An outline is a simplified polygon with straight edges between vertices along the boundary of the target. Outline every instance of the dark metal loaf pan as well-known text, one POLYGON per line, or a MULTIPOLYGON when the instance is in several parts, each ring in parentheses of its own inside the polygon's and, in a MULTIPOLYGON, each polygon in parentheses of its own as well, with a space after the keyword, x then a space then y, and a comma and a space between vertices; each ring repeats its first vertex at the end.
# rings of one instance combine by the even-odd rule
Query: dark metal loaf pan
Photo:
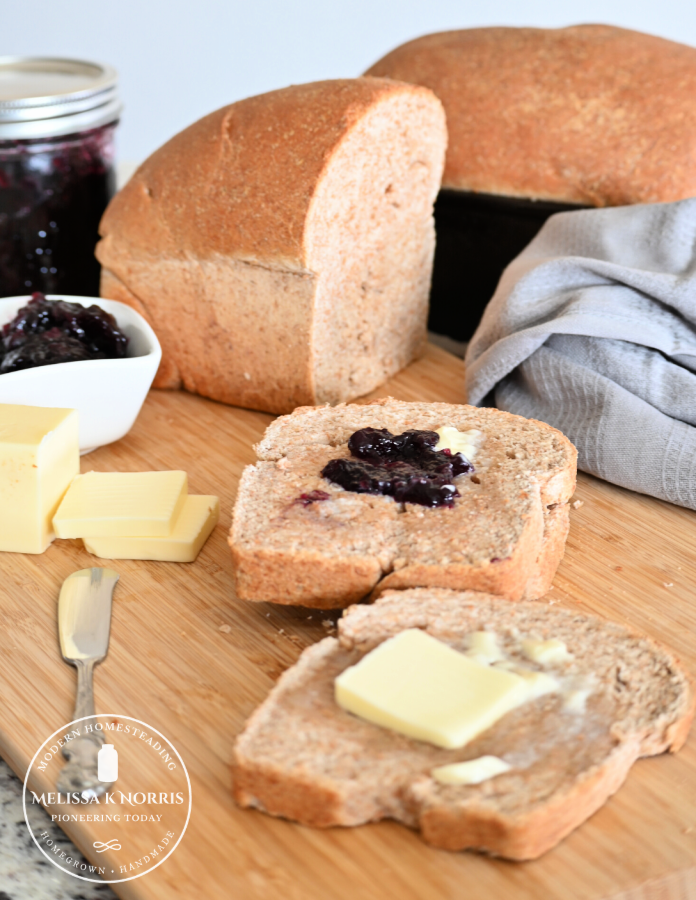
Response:
POLYGON ((524 248, 538 232, 545 221, 554 213, 585 208, 577 205, 443 189, 439 194, 435 206, 435 219, 437 239, 430 301, 429 330, 465 342, 472 336, 505 268, 524 248))

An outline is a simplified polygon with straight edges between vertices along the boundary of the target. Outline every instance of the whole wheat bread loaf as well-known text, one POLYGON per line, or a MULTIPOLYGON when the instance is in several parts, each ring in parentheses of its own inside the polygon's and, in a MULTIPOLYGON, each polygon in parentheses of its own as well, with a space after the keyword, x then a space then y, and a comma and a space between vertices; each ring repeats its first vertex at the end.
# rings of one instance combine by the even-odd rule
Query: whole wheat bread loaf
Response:
POLYGON ((556 29, 492 27, 429 34, 396 48, 368 69, 369 75, 393 78, 429 87, 442 100, 447 116, 449 144, 442 187, 458 190, 598 206, 679 200, 696 194, 696 48, 654 36, 607 25, 585 25, 556 29))
POLYGON ((545 424, 496 410, 441 403, 410 403, 387 399, 363 405, 300 409, 273 422, 256 448, 260 461, 244 470, 238 491, 230 536, 236 591, 240 599, 338 609, 384 589, 433 586, 488 591, 513 600, 538 598, 548 590, 564 550, 568 526, 568 504, 576 483, 576 450, 561 433, 545 424), (443 426, 482 431, 482 444, 474 461, 476 472, 455 479, 460 495, 451 509, 398 503, 389 496, 350 492, 320 476, 328 460, 350 455, 346 445, 352 432, 365 427, 386 428, 396 434, 411 429, 434 430, 443 426), (300 498, 322 490, 328 499, 311 502, 300 498))
POLYGON ((535 603, 513 604, 486 594, 435 589, 389 591, 372 606, 352 606, 339 622, 338 638, 328 638, 305 650, 297 664, 283 674, 265 702, 257 709, 236 741, 233 759, 233 790, 237 803, 313 826, 354 825, 390 818, 420 830, 425 841, 448 850, 475 849, 516 860, 532 859, 544 853, 596 811, 621 785, 636 758, 679 749, 686 738, 694 710, 694 693, 689 678, 670 651, 618 625, 584 614, 535 603), (509 713, 462 748, 449 751, 370 723, 343 710, 334 702, 333 679, 384 640, 414 626, 466 653, 471 631, 495 631, 508 662, 555 675, 565 690, 540 697, 509 713), (511 770, 475 785, 440 784, 430 774, 435 767, 486 756, 502 757, 511 770), (562 640, 571 658, 546 667, 530 661, 520 649, 524 638, 562 640), (584 705, 568 702, 578 685, 584 685, 584 705))
POLYGON ((227 403, 274 412, 288 412, 298 405, 345 401, 370 391, 419 355, 424 348, 428 298, 434 248, 433 204, 440 183, 447 140, 443 106, 428 89, 381 79, 363 78, 299 85, 242 100, 209 115, 187 128, 152 155, 111 202, 102 220, 97 255, 102 265, 101 295, 130 304, 149 320, 163 345, 163 360, 154 385, 187 389, 227 403))

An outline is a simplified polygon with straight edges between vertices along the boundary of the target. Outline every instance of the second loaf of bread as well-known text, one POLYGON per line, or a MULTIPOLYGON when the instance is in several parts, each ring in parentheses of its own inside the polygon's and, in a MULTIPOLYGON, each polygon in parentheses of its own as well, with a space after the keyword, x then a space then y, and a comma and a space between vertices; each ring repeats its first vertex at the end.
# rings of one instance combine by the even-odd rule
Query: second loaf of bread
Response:
POLYGON ((151 322, 163 346, 163 360, 155 385, 189 390, 228 403, 278 413, 291 411, 296 406, 343 401, 370 391, 415 358, 423 349, 434 244, 433 203, 441 180, 446 144, 445 118, 441 104, 428 89, 373 77, 299 85, 243 100, 207 116, 174 137, 147 160, 109 206, 102 221, 97 254, 103 267, 101 295, 130 304, 151 322))
POLYGON ((398 79, 430 87, 443 102, 447 115, 450 142, 442 186, 450 189, 599 206, 671 201, 693 196, 696 191, 696 48, 651 35, 607 25, 588 24, 556 29, 526 28, 476 28, 425 35, 396 48, 368 69, 370 75, 398 79))

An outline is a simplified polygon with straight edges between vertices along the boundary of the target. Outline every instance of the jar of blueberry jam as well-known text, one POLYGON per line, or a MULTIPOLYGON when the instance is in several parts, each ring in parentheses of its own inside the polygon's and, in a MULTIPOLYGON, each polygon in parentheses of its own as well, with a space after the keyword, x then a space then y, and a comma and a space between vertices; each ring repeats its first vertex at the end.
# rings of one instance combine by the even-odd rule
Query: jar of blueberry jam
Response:
POLYGON ((75 60, 7 57, 0 59, 0 297, 39 293, 97 296, 99 292, 99 265, 94 255, 99 221, 115 189, 114 156, 114 133, 121 107, 116 93, 116 71, 107 66, 75 60))

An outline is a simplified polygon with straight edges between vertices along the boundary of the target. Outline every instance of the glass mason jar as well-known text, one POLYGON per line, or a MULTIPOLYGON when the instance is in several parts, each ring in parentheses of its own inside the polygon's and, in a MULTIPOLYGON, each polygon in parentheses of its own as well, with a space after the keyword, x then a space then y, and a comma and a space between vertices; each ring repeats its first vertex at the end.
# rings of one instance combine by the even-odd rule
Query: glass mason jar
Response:
POLYGON ((121 108, 116 92, 116 71, 106 66, 73 60, 48 59, 0 58, 0 297, 42 292, 92 296, 99 295, 99 265, 94 255, 100 219, 115 189, 114 154, 114 134, 121 108))

